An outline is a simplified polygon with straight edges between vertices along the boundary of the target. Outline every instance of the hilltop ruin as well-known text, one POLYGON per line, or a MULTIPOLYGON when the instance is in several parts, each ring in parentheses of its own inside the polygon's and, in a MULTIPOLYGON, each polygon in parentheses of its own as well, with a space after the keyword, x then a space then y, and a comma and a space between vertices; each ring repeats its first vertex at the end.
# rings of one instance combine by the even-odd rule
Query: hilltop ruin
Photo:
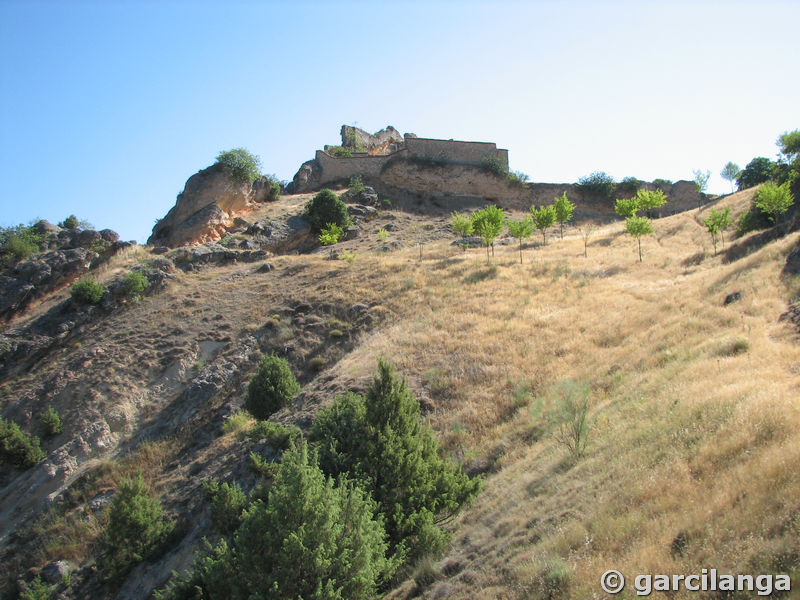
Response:
POLYGON ((348 181, 350 177, 357 176, 372 180, 380 179, 383 172, 392 164, 403 161, 419 164, 488 167, 508 172, 508 150, 497 148, 495 143, 420 138, 411 133, 402 134, 391 125, 373 134, 353 126, 343 125, 341 129, 342 146, 326 145, 323 150, 317 150, 314 159, 303 163, 290 185, 293 193, 313 191, 323 186, 348 181))

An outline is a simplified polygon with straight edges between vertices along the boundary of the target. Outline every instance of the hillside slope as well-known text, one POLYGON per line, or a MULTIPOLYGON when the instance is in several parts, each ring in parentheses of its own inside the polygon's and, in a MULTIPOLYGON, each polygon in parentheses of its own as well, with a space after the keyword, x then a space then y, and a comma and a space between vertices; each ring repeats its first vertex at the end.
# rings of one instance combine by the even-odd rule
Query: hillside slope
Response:
MULTIPOLYGON (((424 561, 388 597, 473 598, 602 597, 598 579, 607 568, 634 573, 691 573, 707 567, 730 573, 789 572, 797 582, 800 566, 800 419, 797 333, 782 316, 799 283, 780 277, 788 254, 798 243, 795 235, 768 242, 735 261, 713 256, 702 221, 711 205, 655 221, 656 235, 643 238, 644 262, 618 223, 592 234, 586 251, 577 227, 525 246, 521 265, 517 244, 497 245, 490 265, 483 249, 460 250, 447 230, 447 213, 383 211, 363 224, 358 238, 337 245, 338 261, 326 250, 306 254, 272 256, 251 264, 208 265, 176 275, 163 291, 90 322, 44 355, 8 370, 0 389, 2 415, 35 432, 37 416, 50 405, 62 415, 65 432, 44 444, 49 459, 26 472, 5 472, 0 479, 0 553, 4 595, 52 560, 71 561, 75 570, 64 593, 68 597, 145 598, 175 570, 188 568, 202 537, 212 535, 202 479, 238 480, 248 490, 258 481, 248 466, 253 442, 222 424, 242 406, 246 385, 262 352, 286 356, 304 388, 293 404, 272 419, 307 427, 315 411, 338 393, 366 388, 380 356, 392 362, 408 381, 447 452, 486 480, 479 498, 450 525, 454 539, 444 559, 424 561), (138 566, 118 588, 104 583, 97 563, 109 499, 123 476, 142 471, 178 521, 180 534, 162 560, 138 566), (560 384, 571 380, 589 386, 591 429, 586 455, 574 463, 556 438, 555 401, 560 384), (736 291, 742 298, 726 306, 725 298, 736 291)), ((99 276, 104 280, 155 257, 140 247, 113 259, 99 276)), ((21 333, 68 296, 64 289, 7 326, 21 333)), ((307 197, 288 197, 262 208, 264 219, 297 212, 307 197)), ((736 214, 750 204, 752 189, 720 200, 736 214)))

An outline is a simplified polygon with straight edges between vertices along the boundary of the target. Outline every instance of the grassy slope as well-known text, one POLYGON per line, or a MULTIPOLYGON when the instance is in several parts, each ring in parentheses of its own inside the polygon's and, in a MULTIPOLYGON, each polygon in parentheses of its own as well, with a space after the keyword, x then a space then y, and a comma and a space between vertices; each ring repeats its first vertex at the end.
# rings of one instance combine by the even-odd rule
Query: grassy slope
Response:
MULTIPOLYGON (((448 452, 466 462, 492 468, 480 497, 454 524, 453 544, 443 561, 428 567, 433 584, 402 583, 391 597, 518 598, 599 596, 598 575, 612 567, 628 575, 639 572, 694 572, 704 567, 737 572, 791 570, 797 578, 800 549, 798 366, 800 347, 788 328, 777 321, 793 292, 778 278, 786 255, 796 242, 795 236, 774 242, 729 265, 710 255, 710 240, 700 222, 708 208, 655 221, 656 235, 643 239, 644 262, 639 264, 635 242, 621 233, 621 224, 604 228, 591 238, 586 259, 577 231, 544 247, 531 243, 520 266, 516 244, 498 247, 491 266, 482 250, 459 251, 446 240, 426 243, 421 263, 414 242, 435 238, 447 220, 397 214, 398 229, 388 239, 402 241, 407 248, 378 254, 377 230, 388 222, 380 218, 367 223, 360 238, 341 245, 356 252, 355 262, 329 261, 326 254, 274 257, 272 273, 254 275, 255 266, 235 265, 183 275, 166 291, 88 331, 84 344, 102 342, 112 373, 109 392, 93 410, 110 410, 115 393, 133 396, 171 360, 168 352, 188 349, 190 360, 203 339, 225 344, 262 331, 270 343, 295 344, 290 360, 308 384, 294 412, 308 414, 339 390, 366 385, 380 355, 395 363, 421 399, 448 452), (565 379, 585 380, 592 385, 592 435, 586 458, 571 466, 549 423, 553 386, 565 379), (332 353, 323 314, 313 328, 314 311, 324 303, 332 305, 348 343, 332 353), (371 329, 346 329, 350 305, 366 302, 376 323, 371 329), (147 331, 165 332, 168 325, 178 331, 163 350, 147 331), (325 356, 330 366, 316 376, 307 367, 313 356, 325 356), (288 308, 302 301, 311 305, 312 316, 297 316, 288 308), (744 293, 741 301, 724 308, 723 298, 734 290, 744 293), (673 545, 679 533, 686 543, 673 545)), ((92 489, 111 487, 123 473, 142 466, 174 511, 199 510, 197 488, 201 478, 225 472, 221 465, 248 450, 233 434, 209 433, 209 423, 242 401, 240 387, 228 391, 195 421, 213 440, 198 450, 190 444, 192 429, 103 466, 92 489)), ((78 547, 99 533, 99 527, 74 530, 57 518, 46 535, 60 534, 62 542, 36 554, 39 562, 60 557, 71 542, 70 556, 82 561, 92 546, 78 547)), ((6 384, 10 397, 18 397, 51 367, 44 363, 26 376, 6 384)), ((131 428, 165 409, 154 402, 132 417, 131 428)), ((750 191, 722 200, 739 212, 749 203, 750 191)), ((295 196, 267 209, 277 214, 303 201, 295 196)), ((79 345, 52 358, 57 367, 81 351, 79 345)), ((86 390, 100 374, 86 368, 79 389, 86 390)), ((292 410, 278 416, 292 421, 292 410)))

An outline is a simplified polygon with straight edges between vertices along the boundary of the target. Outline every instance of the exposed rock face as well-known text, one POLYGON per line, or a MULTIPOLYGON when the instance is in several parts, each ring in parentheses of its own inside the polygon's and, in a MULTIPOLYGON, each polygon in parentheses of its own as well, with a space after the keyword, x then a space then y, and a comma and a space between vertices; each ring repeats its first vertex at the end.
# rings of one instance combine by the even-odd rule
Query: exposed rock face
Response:
POLYGON ((343 125, 341 129, 342 146, 354 152, 366 152, 373 155, 378 154, 387 154, 395 151, 403 147, 404 139, 403 135, 391 125, 373 134, 371 134, 359 128, 353 126, 343 125))
POLYGON ((147 242, 151 245, 175 247, 219 239, 233 222, 234 218, 256 203, 263 202, 268 199, 270 191, 266 178, 261 178, 250 184, 236 181, 232 176, 229 168, 218 163, 198 172, 187 180, 183 191, 178 196, 175 206, 154 226, 152 234, 147 242))

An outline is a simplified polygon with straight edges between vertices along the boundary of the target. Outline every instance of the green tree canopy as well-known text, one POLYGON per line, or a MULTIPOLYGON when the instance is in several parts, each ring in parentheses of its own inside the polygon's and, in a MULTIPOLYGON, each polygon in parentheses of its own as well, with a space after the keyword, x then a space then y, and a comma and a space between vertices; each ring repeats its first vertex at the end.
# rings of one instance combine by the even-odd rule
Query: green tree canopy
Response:
POLYGON ((653 211, 661 207, 667 202, 667 198, 664 192, 660 189, 653 190, 653 191, 640 188, 634 197, 640 210, 649 211, 653 211))
POLYGON ((616 213, 624 218, 635 216, 640 208, 638 200, 634 197, 629 199, 616 199, 615 208, 616 213))
POLYGON ((310 454, 305 441, 301 441, 296 449, 284 453, 267 502, 256 501, 246 513, 233 541, 233 561, 236 583, 241 592, 233 598, 256 600, 278 598, 303 598, 323 600, 367 599, 376 597, 377 586, 394 572, 396 563, 386 558, 387 548, 386 533, 380 521, 374 520, 377 505, 359 486, 342 477, 334 484, 333 477, 326 478, 310 454))
POLYGON ((613 197, 616 188, 616 184, 612 176, 599 170, 579 179, 576 185, 578 192, 585 198, 594 196, 606 201, 610 201, 613 197))
POLYGON ((259 157, 254 155, 244 148, 234 148, 234 149, 220 152, 216 158, 216 164, 224 165, 230 168, 232 177, 237 181, 244 183, 251 183, 257 179, 260 175, 261 162, 259 157))
POLYGON ((333 476, 344 474, 363 482, 366 489, 371 491, 385 520, 390 543, 397 556, 408 554, 411 558, 441 550, 447 537, 436 525, 438 519, 452 515, 466 502, 476 496, 481 481, 465 476, 458 466, 439 456, 438 444, 431 430, 421 419, 419 404, 409 390, 405 381, 397 377, 391 365, 379 360, 378 372, 364 397, 351 394, 337 399, 333 405, 320 411, 312 426, 310 437, 319 446, 321 467, 333 476))
POLYGON ((489 246, 491 245, 493 255, 493 250, 494 240, 499 236, 503 229, 505 221, 505 215, 502 209, 494 205, 490 205, 473 213, 471 217, 473 232, 482 238, 484 245, 487 250, 487 263, 489 260, 489 246))
POLYGON ((543 236, 543 242, 546 246, 546 232, 547 228, 552 227, 556 220, 556 209, 554 205, 549 205, 545 206, 542 206, 537 209, 535 206, 529 207, 535 228, 541 232, 543 236))
POLYGON ((637 239, 638 245, 640 262, 642 261, 641 242, 641 237, 645 235, 652 234, 654 231, 650 220, 644 217, 634 216, 627 217, 626 222, 625 232, 637 239))
POLYGON ((732 162, 728 162, 723 168, 720 174, 723 178, 731 183, 732 192, 734 191, 733 188, 735 182, 737 178, 741 172, 741 168, 737 164, 732 162))
POLYGON ((777 143, 780 151, 786 158, 787 162, 792 162, 796 160, 800 154, 800 129, 796 129, 796 130, 785 132, 779 136, 777 143))
POLYGON ((507 228, 512 236, 518 239, 519 243, 520 259, 520 264, 522 264, 522 240, 525 238, 531 237, 535 229, 534 223, 531 215, 526 215, 522 220, 509 220, 507 223, 507 228))
POLYGON ((452 230, 463 237, 466 237, 473 234, 473 223, 469 216, 456 212, 451 213, 450 225, 452 230))
POLYGON ((693 171, 694 181, 697 187, 698 191, 702 192, 706 191, 711 174, 710 170, 703 171, 698 169, 693 171))
POLYGON ((791 192, 788 182, 781 185, 771 181, 764 184, 758 191, 755 200, 755 205, 770 216, 771 222, 776 223, 781 214, 785 213, 794 202, 794 198, 791 192))
POLYGON ((737 177, 738 190, 746 189, 767 181, 772 177, 774 167, 774 163, 769 159, 764 157, 756 157, 750 161, 737 177))
POLYGON ((554 203, 556 214, 556 220, 560 225, 560 236, 563 240, 563 225, 571 220, 574 212, 575 206, 567 197, 566 192, 565 192, 559 197, 555 198, 554 203))

